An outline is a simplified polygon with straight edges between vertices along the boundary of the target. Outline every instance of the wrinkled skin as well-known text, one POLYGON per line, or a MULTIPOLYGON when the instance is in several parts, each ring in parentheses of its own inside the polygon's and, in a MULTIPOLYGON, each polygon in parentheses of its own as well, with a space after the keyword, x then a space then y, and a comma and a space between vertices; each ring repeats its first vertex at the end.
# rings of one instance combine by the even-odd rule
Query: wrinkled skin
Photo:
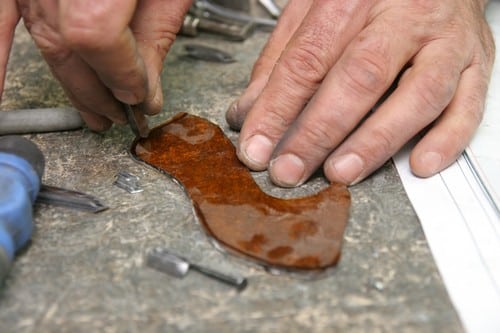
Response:
POLYGON ((494 56, 494 42, 484 17, 485 0, 337 0, 290 0, 278 25, 254 68, 248 88, 228 110, 226 117, 232 128, 241 129, 238 146, 238 157, 253 170, 269 169, 273 182, 283 186, 294 186, 303 183, 321 164, 329 180, 350 184, 359 182, 379 167, 410 139, 424 129, 429 128, 412 152, 410 163, 413 171, 417 176, 427 177, 443 169, 453 162, 469 142, 482 117, 485 98, 494 56), (401 73, 398 85, 380 104, 374 113, 369 112, 401 73))
MULTIPOLYGON (((248 88, 226 113, 231 127, 241 130, 238 146, 238 157, 251 169, 262 170, 268 168, 273 181, 282 186, 295 186, 303 183, 321 165, 330 180, 350 184, 358 183, 385 162, 406 142, 424 129, 428 129, 412 152, 410 163, 415 175, 427 177, 443 169, 454 161, 470 140, 481 119, 494 56, 494 42, 484 17, 485 0, 290 0, 275 30, 255 65, 248 88), (375 112, 370 112, 400 74, 398 85, 378 106, 375 112)), ((21 16, 53 72, 91 129, 106 130, 113 122, 126 123, 119 101, 139 105, 145 115, 159 112, 162 102, 160 76, 163 60, 179 29, 191 1, 167 0, 64 0, 1 0, 0 5, 0 95, 3 88, 5 68, 15 25, 21 16)))
POLYGON ((106 130, 114 123, 123 124, 127 121, 120 102, 137 105, 141 115, 149 115, 159 113, 163 102, 160 75, 163 65, 163 61, 181 26, 183 18, 192 1, 182 0, 63 0, 0 0, 0 96, 3 89, 5 68, 15 26, 21 17, 56 78, 60 81, 69 99, 81 113, 82 117, 91 129, 98 131, 106 130))

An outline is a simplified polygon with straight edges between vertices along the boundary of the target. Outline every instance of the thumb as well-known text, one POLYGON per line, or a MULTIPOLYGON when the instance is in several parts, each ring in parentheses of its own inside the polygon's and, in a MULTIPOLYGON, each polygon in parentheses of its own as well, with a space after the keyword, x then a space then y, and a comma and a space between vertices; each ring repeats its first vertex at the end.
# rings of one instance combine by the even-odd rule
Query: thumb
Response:
POLYGON ((148 83, 148 88, 146 97, 144 101, 141 105, 141 110, 146 114, 156 114, 161 111, 163 100, 161 84, 161 72, 163 68, 163 62, 183 23, 183 19, 191 4, 192 0, 144 0, 138 1, 135 14, 131 23, 131 30, 135 37, 138 49, 146 67, 148 83))

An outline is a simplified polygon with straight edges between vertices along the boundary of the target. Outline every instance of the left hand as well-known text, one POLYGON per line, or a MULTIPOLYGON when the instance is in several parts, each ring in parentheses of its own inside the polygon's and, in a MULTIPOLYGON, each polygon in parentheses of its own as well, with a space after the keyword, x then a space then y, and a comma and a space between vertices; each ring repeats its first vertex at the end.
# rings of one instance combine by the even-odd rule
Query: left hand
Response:
POLYGON ((430 125, 430 129, 412 151, 410 163, 414 174, 427 177, 443 169, 453 162, 469 142, 482 117, 486 93, 494 57, 494 42, 484 16, 485 0, 454 0, 432 1, 397 0, 290 0, 255 67, 248 87, 240 98, 228 111, 226 118, 234 129, 242 126, 238 146, 239 159, 253 170, 268 169, 273 182, 282 186, 300 186, 321 164, 329 180, 350 184, 358 183, 379 167, 415 135, 430 125), (380 104, 375 112, 369 113, 400 74, 401 78, 395 90, 380 104))
POLYGON ((1 9, 7 1, 7 9, 17 6, 19 12, 15 16, 21 15, 27 28, 54 75, 60 82, 69 99, 80 112, 83 119, 92 130, 100 131, 108 129, 114 123, 125 124, 126 120, 122 103, 137 105, 136 115, 140 123, 144 122, 145 116, 159 113, 163 102, 160 76, 164 59, 182 24, 184 16, 191 4, 190 0, 5 0, 1 0, 1 9))

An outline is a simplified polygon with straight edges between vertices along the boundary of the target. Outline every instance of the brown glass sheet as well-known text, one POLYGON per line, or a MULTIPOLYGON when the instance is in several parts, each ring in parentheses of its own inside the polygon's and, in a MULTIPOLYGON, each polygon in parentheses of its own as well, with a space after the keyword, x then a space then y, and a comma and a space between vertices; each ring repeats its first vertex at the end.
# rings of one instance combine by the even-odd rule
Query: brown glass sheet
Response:
POLYGON ((234 147, 230 141, 217 126, 202 118, 183 113, 152 130, 148 138, 135 140, 131 149, 132 155, 137 159, 155 167, 178 180, 183 186, 192 200, 197 217, 209 235, 227 250, 268 267, 289 270, 320 270, 336 264, 340 256, 343 234, 348 218, 350 203, 350 196, 346 186, 339 184, 333 184, 313 196, 294 199, 279 199, 268 195, 262 191, 253 179, 249 171, 237 158, 234 147))

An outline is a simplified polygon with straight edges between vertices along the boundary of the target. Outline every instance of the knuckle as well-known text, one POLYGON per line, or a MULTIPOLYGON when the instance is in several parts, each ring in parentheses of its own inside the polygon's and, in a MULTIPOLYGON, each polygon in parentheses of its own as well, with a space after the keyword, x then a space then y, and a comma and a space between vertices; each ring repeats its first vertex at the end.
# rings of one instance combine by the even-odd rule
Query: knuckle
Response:
MULTIPOLYGON (((441 1, 425 0, 413 0, 412 4, 412 8, 417 15, 419 17, 424 20, 425 23, 434 22, 449 22, 450 16, 454 13, 451 9, 443 5, 441 1)), ((412 20, 412 23, 417 23, 418 20, 412 20)))
POLYGON ((309 122, 300 126, 299 132, 300 132, 302 142, 309 144, 308 149, 318 150, 320 154, 321 153, 329 152, 337 143, 334 135, 330 125, 326 122, 319 121, 321 122, 309 122))
POLYGON ((369 161, 371 161, 371 164, 378 165, 379 162, 384 161, 390 156, 391 156, 395 149, 395 145, 396 141, 392 132, 388 129, 384 127, 380 126, 371 131, 371 136, 369 142, 362 151, 362 155, 369 161))
POLYGON ((35 43, 39 49, 41 53, 51 66, 56 66, 65 62, 71 55, 71 51, 65 47, 63 42, 60 40, 60 36, 49 26, 43 23, 38 23, 32 25, 30 32, 35 43))
POLYGON ((262 75, 267 76, 269 76, 272 71, 273 68, 275 63, 275 59, 268 54, 264 52, 261 53, 261 54, 255 63, 254 63, 251 75, 251 80, 255 80, 258 77, 262 75))
POLYGON ((278 63, 281 68, 285 71, 287 77, 294 81, 295 83, 305 87, 312 85, 319 85, 328 70, 328 67, 324 58, 324 50, 322 50, 312 43, 307 42, 295 48, 282 57, 278 63))
POLYGON ((345 83, 351 91, 357 92, 359 94, 376 94, 386 89, 389 83, 390 74, 388 66, 386 64, 386 59, 380 51, 364 49, 358 51, 350 57, 346 59, 342 67, 346 78, 345 83))
POLYGON ((255 125, 255 132, 262 133, 271 138, 278 140, 289 127, 292 121, 291 117, 285 112, 283 112, 278 108, 265 107, 267 108, 262 109, 263 113, 255 125))
POLYGON ((286 114, 276 110, 268 110, 266 114, 267 119, 268 117, 268 122, 269 124, 273 124, 270 129, 271 129, 274 135, 280 135, 290 126, 291 122, 292 121, 288 118, 286 114))
POLYGON ((464 132, 462 128, 453 126, 448 127, 444 133, 446 139, 445 144, 447 146, 442 148, 444 155, 452 155, 454 156, 460 154, 467 144, 470 138, 468 135, 464 135, 464 132))
POLYGON ((450 72, 441 69, 433 68, 434 70, 421 73, 414 81, 417 97, 420 101, 422 106, 420 110, 427 113, 429 110, 441 112, 445 108, 452 98, 454 94, 457 82, 457 81, 450 72))
POLYGON ((472 125, 477 126, 481 123, 484 115, 485 96, 483 92, 478 90, 470 91, 469 94, 465 97, 463 106, 464 108, 464 114, 465 112, 464 118, 468 119, 472 125))
POLYGON ((488 69, 484 70, 489 73, 491 67, 492 67, 495 60, 496 48, 495 41, 491 30, 486 24, 482 30, 482 34, 479 34, 480 42, 480 52, 483 56, 485 67, 488 69))
POLYGON ((414 0, 413 2, 416 7, 426 11, 426 12, 431 11, 435 11, 436 8, 439 4, 435 2, 437 1, 431 0, 414 0))
POLYGON ((108 13, 99 6, 92 6, 84 15, 77 13, 73 15, 70 15, 61 22, 61 34, 68 45, 74 48, 96 48, 105 47, 109 45, 119 38, 120 30, 107 25, 110 21, 108 17, 108 13))

